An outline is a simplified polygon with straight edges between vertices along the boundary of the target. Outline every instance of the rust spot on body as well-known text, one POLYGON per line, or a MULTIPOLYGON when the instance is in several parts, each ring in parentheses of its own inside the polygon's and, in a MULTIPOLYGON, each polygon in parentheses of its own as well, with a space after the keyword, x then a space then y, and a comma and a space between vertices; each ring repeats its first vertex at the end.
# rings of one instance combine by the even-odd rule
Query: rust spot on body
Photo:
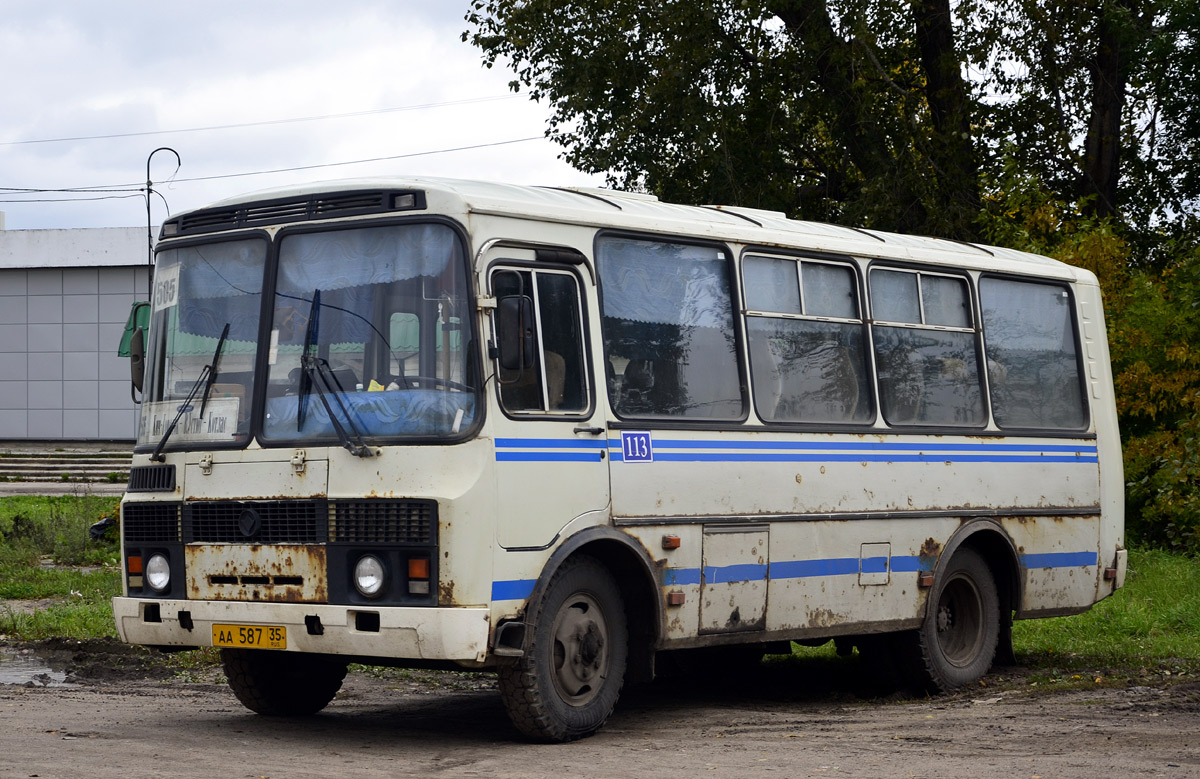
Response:
POLYGON ((815 609, 808 614, 807 627, 813 628, 828 627, 836 625, 844 621, 843 617, 828 609, 815 609))
POLYGON ((923 571, 932 571, 941 551, 941 546, 939 542, 932 538, 927 538, 919 551, 918 555, 920 559, 920 566, 923 571))
POLYGON ((185 548, 187 590, 192 598, 229 601, 304 602, 328 602, 325 547, 298 545, 214 545, 185 548))

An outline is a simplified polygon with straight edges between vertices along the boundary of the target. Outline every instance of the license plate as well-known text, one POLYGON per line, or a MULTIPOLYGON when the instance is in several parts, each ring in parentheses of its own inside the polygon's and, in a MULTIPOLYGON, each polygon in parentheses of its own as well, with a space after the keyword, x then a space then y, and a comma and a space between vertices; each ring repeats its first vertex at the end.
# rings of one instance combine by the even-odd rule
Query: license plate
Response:
POLYGON ((212 641, 214 646, 241 648, 274 649, 287 649, 286 626, 212 624, 212 641))

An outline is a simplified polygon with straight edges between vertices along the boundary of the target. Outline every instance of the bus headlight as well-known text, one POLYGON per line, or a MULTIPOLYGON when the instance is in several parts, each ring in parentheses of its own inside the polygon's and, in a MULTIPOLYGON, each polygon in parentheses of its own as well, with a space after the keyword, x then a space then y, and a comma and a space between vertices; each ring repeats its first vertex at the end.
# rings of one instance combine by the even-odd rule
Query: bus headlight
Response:
POLYGON ((160 593, 166 592, 170 585, 170 566, 167 557, 161 553, 156 553, 149 558, 144 567, 145 580, 154 591, 160 593))
POLYGON ((383 591, 386 579, 386 571, 382 561, 373 555, 365 555, 356 562, 354 573, 354 583, 360 594, 368 598, 378 597, 383 591))

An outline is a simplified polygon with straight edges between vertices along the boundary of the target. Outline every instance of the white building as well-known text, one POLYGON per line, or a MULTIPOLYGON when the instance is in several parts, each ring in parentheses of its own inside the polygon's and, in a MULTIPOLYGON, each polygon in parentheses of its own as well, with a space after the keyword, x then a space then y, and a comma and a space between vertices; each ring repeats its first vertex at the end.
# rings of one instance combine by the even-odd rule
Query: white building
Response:
POLYGON ((147 236, 145 228, 102 228, 51 230, 5 230, 0 212, 0 439, 71 440, 134 440, 137 409, 131 397, 128 359, 116 355, 132 302, 148 299, 147 236))

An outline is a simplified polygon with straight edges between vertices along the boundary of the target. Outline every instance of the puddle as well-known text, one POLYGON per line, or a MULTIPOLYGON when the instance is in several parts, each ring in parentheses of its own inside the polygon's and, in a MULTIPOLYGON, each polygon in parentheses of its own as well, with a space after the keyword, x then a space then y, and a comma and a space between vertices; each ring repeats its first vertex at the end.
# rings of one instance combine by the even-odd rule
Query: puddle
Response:
POLYGON ((44 659, 27 652, 15 653, 0 649, 0 685, 13 685, 39 687, 72 687, 76 685, 67 681, 68 674, 64 671, 51 668, 44 659))

